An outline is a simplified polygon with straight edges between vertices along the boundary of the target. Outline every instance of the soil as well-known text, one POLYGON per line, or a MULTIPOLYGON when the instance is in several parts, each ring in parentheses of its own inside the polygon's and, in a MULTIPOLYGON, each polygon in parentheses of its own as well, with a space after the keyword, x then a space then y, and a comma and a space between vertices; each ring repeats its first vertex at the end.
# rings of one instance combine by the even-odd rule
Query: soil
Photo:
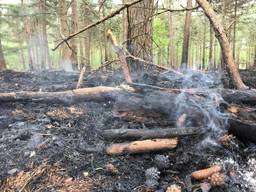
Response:
MULTIPOLYGON (((141 191, 147 191, 145 184, 145 170, 151 167, 157 167, 154 158, 158 153, 169 157, 170 163, 169 167, 161 170, 159 185, 155 191, 165 191, 168 186, 176 184, 182 187, 182 191, 191 191, 201 183, 191 179, 191 173, 196 170, 207 167, 215 163, 221 163, 224 167, 223 171, 226 175, 226 184, 221 187, 215 187, 210 190, 214 192, 220 191, 227 192, 256 191, 252 183, 255 182, 256 173, 251 167, 255 168, 256 150, 255 145, 248 143, 243 143, 235 138, 231 147, 224 147, 220 145, 210 145, 202 143, 202 136, 191 136, 180 138, 177 148, 173 150, 153 153, 131 155, 125 154, 118 156, 109 156, 101 152, 88 152, 88 148, 105 146, 118 141, 107 141, 100 135, 104 129, 127 128, 143 128, 142 124, 124 121, 112 115, 113 101, 99 102, 83 102, 70 105, 46 103, 27 102, 23 103, 0 103, 0 169, 1 191, 52 191, 81 191, 104 192, 118 191, 122 192, 141 191), (106 168, 106 164, 112 164, 118 172, 112 172, 106 168)), ((79 73, 55 72, 23 72, 5 71, 0 73, 0 92, 6 92, 26 90, 41 91, 51 91, 66 90, 75 88, 79 73)), ((100 71, 96 73, 85 75, 84 86, 92 86, 103 85, 114 86, 123 82, 122 74, 117 70, 114 74, 109 71, 100 71)), ((140 82, 159 86, 157 72, 150 75, 146 73, 142 75, 134 74, 135 79, 140 82)), ((254 87, 253 81, 247 80, 254 87)), ((166 82, 164 86, 171 86, 166 82)), ((246 77, 248 72, 243 72, 246 77)))

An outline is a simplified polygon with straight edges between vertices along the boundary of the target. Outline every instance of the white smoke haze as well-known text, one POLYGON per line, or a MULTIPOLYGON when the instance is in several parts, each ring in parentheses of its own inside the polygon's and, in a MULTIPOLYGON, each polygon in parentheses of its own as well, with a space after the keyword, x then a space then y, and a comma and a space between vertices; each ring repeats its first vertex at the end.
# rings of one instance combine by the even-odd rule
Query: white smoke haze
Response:
POLYGON ((66 72, 74 72, 72 65, 72 63, 70 59, 65 59, 67 60, 62 60, 60 64, 62 70, 66 72))
POLYGON ((215 145, 217 144, 210 137, 219 135, 224 132, 226 127, 228 118, 226 114, 220 111, 220 105, 223 101, 222 96, 218 93, 217 89, 211 89, 214 88, 221 88, 222 86, 221 82, 220 75, 213 73, 208 73, 200 72, 192 70, 184 70, 182 75, 179 80, 181 83, 181 90, 184 90, 176 98, 175 103, 177 107, 177 126, 179 127, 186 126, 184 127, 199 126, 204 128, 209 132, 205 141, 202 142, 207 143, 215 145), (187 93, 189 88, 195 88, 199 91, 203 91, 204 95, 203 97, 193 96, 187 93))

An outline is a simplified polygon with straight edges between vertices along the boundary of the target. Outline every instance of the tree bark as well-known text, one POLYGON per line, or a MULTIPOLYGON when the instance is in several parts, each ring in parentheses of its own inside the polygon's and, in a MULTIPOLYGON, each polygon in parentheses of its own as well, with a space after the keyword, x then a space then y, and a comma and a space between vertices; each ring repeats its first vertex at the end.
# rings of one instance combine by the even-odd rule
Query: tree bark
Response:
POLYGON ((168 138, 172 137, 183 136, 194 135, 202 133, 204 128, 194 127, 187 127, 181 128, 168 128, 148 129, 112 129, 104 130, 103 134, 104 138, 112 140, 115 139, 139 139, 144 138, 142 139, 159 138, 168 138))
MULTIPOLYGON (((152 24, 152 19, 151 15, 153 14, 153 10, 154 0, 142 0, 141 2, 128 8, 129 9, 127 17, 127 50, 134 56, 139 57, 147 61, 152 61, 152 35, 153 31, 152 24)), ((130 0, 127 1, 130 2, 130 0)))
POLYGON ((1 40, 0 38, 0 70, 2 70, 6 69, 6 64, 4 54, 2 45, 1 40))
MULTIPOLYGON (((41 49, 40 50, 40 52, 41 58, 40 62, 41 66, 41 69, 51 69, 52 67, 52 63, 49 51, 48 39, 47 30, 47 21, 45 16, 41 16, 40 19, 38 33, 40 34, 39 37, 39 45, 36 46, 41 49)), ((40 13, 44 13, 47 11, 46 2, 45 0, 38 0, 39 10, 40 13)))
MULTIPOLYGON (((169 31, 168 35, 169 37, 168 52, 169 52, 168 54, 168 58, 169 66, 172 68, 174 68, 175 64, 174 60, 175 58, 175 53, 174 36, 174 32, 173 21, 173 17, 171 12, 169 12, 168 15, 168 25, 169 31)), ((172 2, 171 1, 167 1, 169 2, 169 8, 171 9, 172 5, 171 7, 172 2)))
POLYGON ((239 89, 246 89, 248 88, 243 82, 240 75, 236 64, 235 63, 233 56, 232 50, 224 29, 220 21, 214 12, 214 11, 210 4, 207 0, 197 0, 197 3, 201 6, 204 11, 205 15, 207 16, 211 23, 215 31, 216 38, 218 39, 220 44, 224 61, 227 65, 229 70, 228 69, 229 72, 235 87, 239 89))
MULTIPOLYGON (((59 0, 59 11, 60 29, 60 34, 61 38, 64 38, 69 35, 68 23, 67 14, 67 5, 66 0, 59 0)), ((60 65, 63 69, 70 70, 72 69, 72 65, 71 56, 72 52, 66 44, 64 44, 62 45, 61 54, 61 58, 60 65)))
MULTIPOLYGON (((185 23, 184 27, 183 42, 182 55, 181 66, 182 68, 186 68, 188 67, 189 57, 189 47, 190 35, 191 19, 192 14, 192 10, 190 10, 186 12, 185 23)), ((192 7, 192 0, 187 0, 187 9, 191 9, 192 7)))
POLYGON ((215 36, 214 31, 211 25, 210 27, 210 41, 209 56, 209 68, 215 70, 215 60, 214 55, 215 53, 214 54, 215 49, 214 48, 215 40, 215 36))
MULTIPOLYGON (((71 18, 71 33, 74 33, 78 31, 78 13, 77 0, 72 0, 71 11, 72 9, 71 18)), ((71 56, 72 68, 75 70, 79 69, 78 68, 78 59, 77 55, 78 51, 77 46, 77 39, 75 38, 73 38, 71 42, 71 46, 73 51, 72 52, 71 56)))

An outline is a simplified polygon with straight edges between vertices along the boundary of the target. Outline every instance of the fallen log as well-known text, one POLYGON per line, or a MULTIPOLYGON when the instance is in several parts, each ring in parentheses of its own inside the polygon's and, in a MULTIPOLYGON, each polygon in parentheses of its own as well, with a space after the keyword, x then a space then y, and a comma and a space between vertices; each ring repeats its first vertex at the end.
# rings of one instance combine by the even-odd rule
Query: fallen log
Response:
POLYGON ((250 141, 254 143, 256 143, 256 123, 250 122, 252 121, 247 122, 243 122, 237 119, 229 119, 229 133, 245 141, 250 141))
POLYGON ((142 139, 159 138, 167 138, 181 136, 186 136, 190 135, 201 134, 205 132, 205 129, 198 127, 187 127, 185 128, 169 128, 159 129, 161 128, 155 129, 112 129, 104 130, 103 135, 104 139, 125 139, 130 138, 137 139, 144 138, 142 139))
MULTIPOLYGON (((153 90, 158 88, 155 86, 152 90, 149 86, 145 86, 149 91, 142 90, 134 88, 128 86, 124 87, 115 87, 97 86, 99 87, 94 87, 63 91, 55 92, 37 92, 25 91, 4 93, 0 93, 0 102, 30 101, 35 101, 58 102, 75 102, 76 100, 91 101, 104 101, 108 99, 115 100, 121 96, 128 93, 134 93, 136 89, 138 96, 142 98, 146 96, 151 92, 154 96, 156 100, 161 101, 161 99, 169 95, 169 98, 175 98, 178 94, 182 93, 186 94, 190 96, 195 96, 198 98, 202 98, 207 95, 212 91, 219 92, 222 96, 224 100, 230 103, 236 103, 240 104, 242 103, 247 104, 256 105, 256 90, 242 90, 220 89, 208 89, 204 90, 190 89, 168 89, 162 88, 158 90, 153 90)), ((136 86, 139 87, 138 83, 136 86)))
POLYGON ((0 102, 7 102, 28 101, 38 102, 65 103, 73 103, 79 101, 97 101, 114 100, 118 97, 129 92, 132 93, 133 89, 129 87, 109 87, 99 86, 97 87, 83 88, 79 89, 63 91, 55 92, 34 92, 26 91, 16 92, 4 93, 0 93, 0 102))
POLYGON ((139 141, 135 141, 128 143, 123 143, 113 144, 107 147, 105 151, 108 155, 119 155, 125 153, 125 152, 133 154, 140 153, 152 152, 156 151, 172 149, 176 147, 178 142, 177 138, 170 138, 168 139, 152 139, 139 141))

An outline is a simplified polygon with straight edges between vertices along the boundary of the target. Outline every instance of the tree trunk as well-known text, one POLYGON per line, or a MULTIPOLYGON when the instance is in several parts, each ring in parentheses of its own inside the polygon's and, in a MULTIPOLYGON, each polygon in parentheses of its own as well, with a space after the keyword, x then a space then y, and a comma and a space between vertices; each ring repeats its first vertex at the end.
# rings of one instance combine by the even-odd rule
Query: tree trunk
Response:
MULTIPOLYGON (((234 7, 235 5, 234 10, 234 19, 233 34, 233 55, 235 61, 236 55, 236 26, 237 12, 237 7, 238 9, 237 4, 237 0, 235 0, 235 4, 234 7)), ((237 63, 239 69, 239 65, 238 64, 240 63, 237 63)))
POLYGON ((202 64, 202 69, 204 70, 205 69, 206 59, 206 23, 204 20, 203 33, 203 49, 202 64))
MULTIPOLYGON (((30 21, 28 17, 26 16, 24 19, 24 29, 26 36, 27 45, 28 57, 29 69, 32 70, 34 69, 33 58, 32 40, 32 36, 31 32, 30 21)), ((26 5, 25 7, 24 3, 27 3, 22 0, 21 1, 21 6, 24 11, 26 10, 26 5)))
POLYGON ((1 41, 1 38, 0 41, 0 70, 2 70, 6 69, 6 64, 4 56, 3 49, 1 41))
MULTIPOLYGON (((78 31, 78 15, 77 0, 72 0, 72 4, 71 7, 72 11, 71 18, 71 33, 74 33, 78 31)), ((77 55, 78 51, 77 46, 77 39, 75 38, 74 37, 71 41, 71 46, 73 51, 72 52, 71 56, 72 68, 75 70, 79 69, 78 68, 78 60, 77 55)))
MULTIPOLYGON (((50 57, 48 41, 47 28, 47 21, 45 16, 41 16, 43 17, 40 17, 40 20, 38 28, 39 38, 39 44, 36 46, 41 49, 38 51, 40 51, 41 59, 40 63, 41 65, 41 69, 51 69, 52 67, 51 57, 50 57)), ((39 12, 44 13, 46 12, 46 1, 39 0, 38 2, 39 6, 39 12)))
POLYGON ((229 70, 230 75, 233 81, 235 87, 239 89, 246 89, 248 88, 243 82, 241 78, 236 64, 235 63, 233 56, 232 50, 229 43, 227 36, 226 36, 224 28, 219 19, 215 14, 214 10, 213 9, 207 0, 197 0, 197 3, 201 6, 204 11, 205 15, 207 16, 211 23, 215 31, 216 38, 218 39, 221 47, 223 58, 229 70))
POLYGON ((256 67, 256 44, 254 47, 254 65, 253 65, 255 69, 256 67))
MULTIPOLYGON (((59 0, 59 10, 60 28, 60 32, 61 38, 63 38, 69 35, 68 23, 67 14, 67 7, 66 0, 59 0)), ((69 71, 70 70, 72 70, 72 65, 71 56, 72 52, 66 44, 64 44, 62 45, 61 54, 61 60, 60 64, 61 68, 62 68, 69 71)))
POLYGON ((210 26, 210 40, 209 55, 209 68, 215 70, 214 55, 214 51, 215 51, 214 47, 215 41, 215 36, 214 31, 212 26, 210 26))
MULTIPOLYGON (((168 21, 169 34, 168 32, 169 39, 169 43, 168 48, 169 54, 168 52, 169 60, 168 58, 169 66, 172 68, 174 68, 175 64, 174 61, 175 53, 174 36, 174 35, 173 18, 171 17, 173 17, 171 12, 169 12, 168 15, 169 20, 168 21)), ((172 2, 170 1, 168 1, 170 5, 169 7, 171 10, 171 6, 172 2)))
MULTIPOLYGON (((192 14, 192 10, 190 10, 186 12, 185 23, 184 27, 183 44, 182 54, 181 67, 183 68, 187 68, 189 60, 188 61, 189 53, 189 47, 190 35, 191 19, 192 14)), ((191 9, 192 7, 192 0, 187 0, 187 9, 191 9)))
MULTIPOLYGON (((130 7, 128 12, 127 19, 127 48, 130 53, 134 56, 139 57, 143 59, 148 61, 152 61, 152 35, 153 31, 152 26, 152 20, 153 18, 151 16, 153 13, 154 0, 144 0, 135 5, 130 7)), ((127 1, 130 2, 130 0, 127 1)))

